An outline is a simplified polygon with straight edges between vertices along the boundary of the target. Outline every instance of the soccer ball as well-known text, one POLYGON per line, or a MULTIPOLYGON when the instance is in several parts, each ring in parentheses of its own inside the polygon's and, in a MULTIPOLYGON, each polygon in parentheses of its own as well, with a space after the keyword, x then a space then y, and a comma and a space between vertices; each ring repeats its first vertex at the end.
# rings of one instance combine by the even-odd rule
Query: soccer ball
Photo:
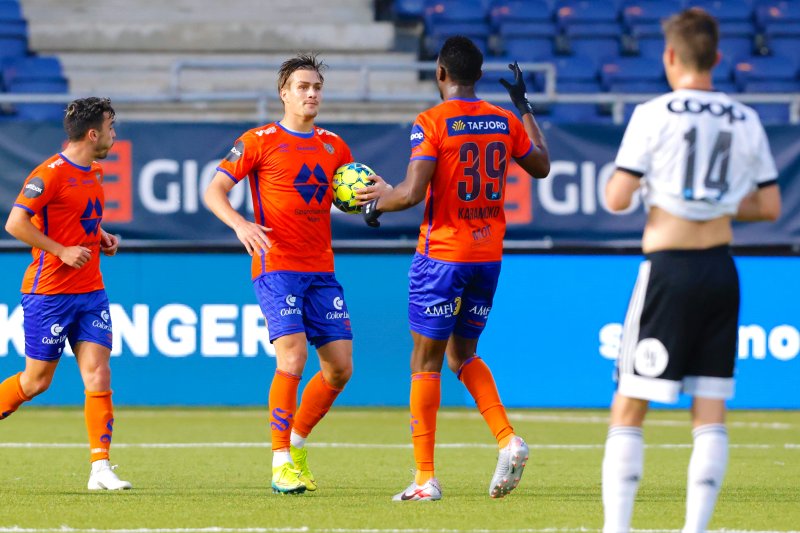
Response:
POLYGON ((336 170, 332 180, 333 198, 333 204, 342 211, 349 214, 361 213, 361 206, 357 205, 354 191, 360 188, 373 184, 369 177, 375 174, 373 170, 364 164, 355 162, 351 162, 340 167, 336 170))

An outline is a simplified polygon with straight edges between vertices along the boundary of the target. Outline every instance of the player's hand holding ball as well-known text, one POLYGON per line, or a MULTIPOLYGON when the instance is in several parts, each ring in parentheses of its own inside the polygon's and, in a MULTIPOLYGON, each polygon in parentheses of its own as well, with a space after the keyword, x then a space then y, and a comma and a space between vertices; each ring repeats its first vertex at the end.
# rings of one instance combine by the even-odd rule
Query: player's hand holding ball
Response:
POLYGON ((366 224, 371 227, 379 227, 380 223, 378 220, 382 212, 377 208, 378 199, 384 194, 392 190, 392 186, 377 175, 370 176, 374 184, 360 189, 356 192, 357 204, 361 206, 366 224))

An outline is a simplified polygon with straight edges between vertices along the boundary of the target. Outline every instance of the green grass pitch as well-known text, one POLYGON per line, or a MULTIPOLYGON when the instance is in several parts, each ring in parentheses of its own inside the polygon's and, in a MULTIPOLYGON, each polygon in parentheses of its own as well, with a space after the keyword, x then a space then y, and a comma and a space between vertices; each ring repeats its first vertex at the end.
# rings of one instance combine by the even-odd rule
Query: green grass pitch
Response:
MULTIPOLYGON (((405 409, 333 409, 309 438, 309 462, 320 486, 316 492, 298 496, 273 495, 269 488, 271 465, 265 409, 117 409, 111 462, 120 464, 119 475, 135 484, 132 491, 117 493, 87 492, 88 453, 81 409, 27 408, 0 422, 0 533, 87 530, 102 532, 136 530, 140 533, 247 530, 254 532, 355 532, 359 533, 483 531, 530 533, 600 531, 602 520, 600 472, 607 412, 583 410, 512 410, 512 422, 531 447, 531 457, 520 487, 506 499, 491 500, 487 486, 495 465, 496 453, 490 433, 475 410, 443 409, 438 418, 437 474, 445 493, 441 502, 391 502, 391 495, 405 488, 412 478, 413 457, 409 442, 408 415, 405 409)), ((729 419, 731 448, 728 472, 710 529, 720 531, 800 531, 800 412, 732 412, 729 419)), ((645 470, 632 522, 636 530, 679 531, 683 521, 685 481, 692 440, 686 411, 653 411, 645 426, 645 470)))

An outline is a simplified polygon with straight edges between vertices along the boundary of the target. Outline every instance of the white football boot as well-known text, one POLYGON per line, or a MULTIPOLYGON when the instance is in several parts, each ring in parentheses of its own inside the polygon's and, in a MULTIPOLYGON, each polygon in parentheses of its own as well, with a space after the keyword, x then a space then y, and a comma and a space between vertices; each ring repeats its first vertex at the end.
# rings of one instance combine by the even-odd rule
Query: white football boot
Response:
POLYGON ((439 483, 436 478, 432 478, 422 485, 418 485, 416 482, 412 482, 404 491, 393 496, 392 501, 437 501, 442 499, 442 491, 439 483))
POLYGON ((99 460, 93 462, 90 476, 87 488, 90 490, 127 490, 132 488, 131 483, 120 479, 113 471, 118 465, 110 465, 109 460, 99 460))
POLYGON ((490 483, 489 494, 492 498, 503 498, 516 488, 519 483, 529 457, 529 449, 522 437, 514 436, 506 446, 499 451, 498 460, 495 472, 490 483))

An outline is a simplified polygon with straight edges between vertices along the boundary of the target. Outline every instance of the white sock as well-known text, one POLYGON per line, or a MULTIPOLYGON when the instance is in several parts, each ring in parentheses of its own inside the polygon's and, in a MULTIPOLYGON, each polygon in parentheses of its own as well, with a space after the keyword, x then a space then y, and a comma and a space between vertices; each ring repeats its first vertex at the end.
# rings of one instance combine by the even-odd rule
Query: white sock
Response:
POLYGON ((717 498, 726 470, 728 454, 728 437, 726 428, 724 424, 707 424, 693 429, 694 445, 688 469, 686 520, 682 533, 701 533, 705 531, 714 509, 717 498))
POLYGON ((96 472, 103 469, 110 468, 110 463, 108 459, 102 459, 100 460, 96 460, 91 463, 92 473, 96 472))
POLYGON ((277 451, 273 453, 273 457, 272 464, 273 468, 279 467, 286 463, 292 463, 290 452, 288 451, 277 451))
POLYGON ((296 448, 304 448, 306 441, 306 437, 302 437, 293 430, 292 429, 290 436, 290 444, 296 448))
POLYGON ((644 446, 642 429, 638 427, 622 426, 614 426, 609 428, 602 468, 602 494, 604 510, 604 522, 603 533, 629 533, 634 501, 643 471, 643 460, 644 446))

